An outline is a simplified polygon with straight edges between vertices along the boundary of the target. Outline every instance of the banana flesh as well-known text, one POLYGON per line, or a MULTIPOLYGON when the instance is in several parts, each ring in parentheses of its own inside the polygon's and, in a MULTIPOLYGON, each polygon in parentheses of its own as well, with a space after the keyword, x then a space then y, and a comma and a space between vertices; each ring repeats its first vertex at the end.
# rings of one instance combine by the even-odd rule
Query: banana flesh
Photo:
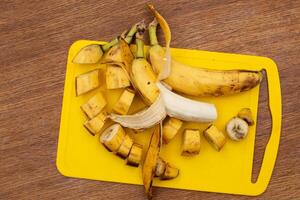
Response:
POLYGON ((140 163, 142 158, 142 154, 143 146, 139 144, 134 143, 131 149, 128 158, 127 156, 127 160, 126 164, 131 166, 138 167, 140 163))
POLYGON ((250 127, 251 126, 254 125, 254 121, 251 110, 249 109, 251 108, 244 108, 240 110, 237 116, 242 119, 246 121, 250 127))
POLYGON ((107 64, 106 73, 105 72, 106 78, 106 85, 107 89, 112 89, 125 88, 130 86, 130 81, 126 73, 123 68, 121 68, 118 66, 110 64, 107 64))
POLYGON ((84 127, 93 135, 95 135, 99 133, 103 127, 106 120, 106 114, 102 113, 99 114, 95 117, 89 120, 88 120, 84 123, 84 127))
POLYGON ((87 115, 89 119, 91 119, 98 115, 103 109, 106 105, 107 104, 106 100, 101 92, 99 92, 96 94, 91 98, 84 104, 81 107, 82 111, 87 115))
POLYGON ((78 96, 86 93, 98 87, 99 87, 100 83, 99 78, 99 71, 100 70, 96 69, 80 75, 76 77, 76 81, 75 79, 76 85, 75 84, 76 90, 76 95, 78 96))
POLYGON ((217 112, 215 106, 212 104, 202 102, 189 99, 174 93, 166 88, 163 84, 158 82, 156 85, 157 85, 166 107, 167 113, 170 117, 173 117, 184 121, 201 122, 209 122, 214 121, 217 117, 217 112))
POLYGON ((132 147, 134 142, 133 143, 133 139, 127 134, 126 134, 123 141, 120 146, 118 150, 117 151, 117 155, 119 156, 123 159, 127 158, 132 147))
POLYGON ((113 152, 116 153, 120 147, 125 137, 125 132, 122 127, 118 124, 115 124, 104 130, 100 137, 100 141, 108 150, 113 152))
POLYGON ((199 130, 194 130, 188 129, 186 130, 185 130, 183 138, 182 153, 183 156, 191 156, 199 154, 200 150, 200 134, 199 130))
POLYGON ((161 158, 158 158, 157 161, 155 171, 155 177, 160 177, 164 174, 166 167, 167 163, 161 158))
POLYGON ((240 118, 236 117, 235 117, 231 119, 226 126, 226 131, 228 135, 232 140, 239 141, 246 137, 248 133, 248 126, 247 122, 240 118))
POLYGON ((121 96, 115 105, 114 104, 113 111, 118 114, 125 115, 127 114, 130 107, 133 101, 135 94, 133 90, 125 89, 121 95, 121 96))
POLYGON ((179 174, 179 169, 169 163, 167 163, 165 169, 165 170, 162 176, 160 176, 160 179, 163 180, 168 180, 176 178, 179 174))
POLYGON ((94 64, 99 62, 103 54, 103 52, 100 45, 96 44, 92 44, 87 46, 86 46, 80 49, 80 50, 74 57, 72 62, 75 64, 94 64))
POLYGON ((182 121, 175 118, 170 117, 164 122, 163 127, 163 142, 166 144, 168 144, 176 135, 181 127, 182 127, 183 123, 182 121))
POLYGON ((223 147, 226 142, 226 138, 224 134, 220 131, 218 130, 216 126, 212 125, 210 125, 203 133, 207 141, 218 151, 220 151, 222 147, 223 147))

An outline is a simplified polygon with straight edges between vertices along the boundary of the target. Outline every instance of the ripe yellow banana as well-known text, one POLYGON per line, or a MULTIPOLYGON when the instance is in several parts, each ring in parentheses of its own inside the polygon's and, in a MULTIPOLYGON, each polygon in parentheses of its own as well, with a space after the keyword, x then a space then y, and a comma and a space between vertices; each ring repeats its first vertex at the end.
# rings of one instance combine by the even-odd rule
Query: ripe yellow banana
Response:
MULTIPOLYGON (((165 57, 167 57, 165 49, 161 47, 158 43, 156 35, 157 21, 158 21, 163 29, 168 29, 166 22, 158 13, 152 5, 150 8, 157 20, 155 20, 149 24, 149 33, 151 46, 149 50, 149 59, 154 70, 159 75, 163 70, 170 72, 168 77, 164 81, 176 91, 189 95, 198 96, 216 96, 227 95, 249 90, 259 84, 262 78, 262 73, 258 71, 234 70, 213 70, 189 66, 178 62, 172 58, 171 61, 165 57), (170 62, 170 70, 164 69, 167 65, 166 62, 170 62)), ((164 33, 168 33, 166 38, 171 39, 170 32, 163 30, 164 33)))

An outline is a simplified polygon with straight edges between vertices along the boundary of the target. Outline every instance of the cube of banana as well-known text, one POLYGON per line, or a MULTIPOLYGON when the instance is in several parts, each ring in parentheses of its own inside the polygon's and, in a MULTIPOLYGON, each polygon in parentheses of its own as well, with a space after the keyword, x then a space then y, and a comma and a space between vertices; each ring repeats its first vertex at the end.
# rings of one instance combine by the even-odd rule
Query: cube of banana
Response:
POLYGON ((183 142, 182 155, 185 156, 191 156, 199 154, 200 150, 200 131, 198 130, 187 129, 184 133, 183 142))
POLYGON ((128 157, 127 158, 127 162, 126 164, 131 166, 138 167, 141 161, 142 157, 142 153, 143 149, 142 145, 134 143, 131 149, 128 157))
POLYGON ((72 62, 76 64, 94 64, 99 62, 103 54, 103 52, 100 45, 96 44, 93 44, 86 46, 81 49, 80 50, 73 59, 73 61, 72 62))
POLYGON ((93 118, 89 120, 88 120, 84 123, 84 127, 93 135, 95 135, 99 133, 103 127, 106 119, 106 115, 105 113, 101 113, 99 114, 93 118))
POLYGON ((175 118, 169 117, 165 123, 164 121, 163 130, 163 141, 166 145, 168 143, 175 137, 179 130, 182 126, 183 122, 182 121, 175 118))
POLYGON ((218 151, 220 151, 222 147, 223 147, 226 142, 226 138, 224 134, 220 131, 217 128, 217 127, 212 124, 206 130, 205 129, 203 133, 208 142, 218 151))
POLYGON ((114 105, 113 110, 116 113, 123 115, 127 114, 130 107, 133 101, 135 94, 133 90, 125 89, 116 104, 114 105))
POLYGON ((251 108, 244 108, 239 111, 237 116, 242 119, 246 121, 250 127, 251 126, 254 125, 254 121, 251 110, 249 109, 251 108))
POLYGON ((107 103, 102 93, 100 92, 96 94, 91 98, 84 104, 81 107, 81 108, 86 115, 87 115, 89 119, 91 119, 98 115, 103 109, 106 105, 107 103))
POLYGON ((155 171, 155 177, 160 177, 164 174, 166 167, 167 163, 161 158, 159 157, 157 160, 155 171))
POLYGON ((133 139, 127 134, 126 134, 123 141, 121 145, 117 151, 117 155, 124 159, 128 157, 130 151, 133 145, 133 139))
POLYGON ((160 177, 161 180, 169 180, 175 178, 179 175, 179 169, 175 167, 169 163, 167 163, 165 167, 165 171, 164 172, 160 177))
POLYGON ((99 72, 101 72, 97 69, 96 69, 80 75, 76 77, 76 95, 78 96, 88 92, 98 87, 99 87, 100 83, 99 78, 99 72))
POLYGON ((120 147, 125 138, 125 132, 121 125, 119 124, 113 124, 113 125, 104 130, 100 137, 100 141, 107 149, 108 150, 113 152, 116 153, 120 147))
POLYGON ((129 86, 130 86, 130 81, 128 76, 124 70, 120 67, 115 65, 107 64, 106 75, 106 83, 107 89, 110 89, 125 88, 129 86))

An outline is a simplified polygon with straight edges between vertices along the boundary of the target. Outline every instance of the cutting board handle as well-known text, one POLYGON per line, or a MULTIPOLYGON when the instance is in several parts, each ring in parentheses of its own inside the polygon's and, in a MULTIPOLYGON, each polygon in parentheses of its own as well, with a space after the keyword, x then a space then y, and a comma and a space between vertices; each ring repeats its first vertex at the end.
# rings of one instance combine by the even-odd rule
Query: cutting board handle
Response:
POLYGON ((281 97, 280 80, 278 71, 276 65, 273 60, 268 58, 264 58, 267 65, 263 67, 267 75, 268 90, 269 96, 269 107, 271 115, 271 120, 272 124, 271 135, 266 147, 259 175, 256 183, 253 183, 253 189, 257 195, 263 193, 266 189, 270 180, 275 164, 276 159, 277 155, 280 138, 281 124, 281 118, 282 110, 281 97))

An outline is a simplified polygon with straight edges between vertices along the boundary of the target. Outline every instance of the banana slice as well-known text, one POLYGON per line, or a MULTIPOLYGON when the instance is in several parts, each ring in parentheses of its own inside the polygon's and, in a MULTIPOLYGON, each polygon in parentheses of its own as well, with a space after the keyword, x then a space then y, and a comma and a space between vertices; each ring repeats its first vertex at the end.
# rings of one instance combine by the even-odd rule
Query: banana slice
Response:
POLYGON ((166 166, 165 170, 162 176, 160 176, 160 179, 163 180, 169 180, 175 178, 179 175, 179 169, 169 163, 167 163, 166 166))
POLYGON ((113 152, 117 152, 121 145, 124 140, 125 136, 125 132, 121 126, 120 124, 115 124, 111 126, 104 130, 105 131, 101 134, 100 141, 108 150, 113 152))
POLYGON ((116 65, 108 64, 107 63, 106 74, 106 85, 107 89, 112 89, 125 88, 129 86, 130 86, 130 81, 124 69, 116 65))
POLYGON ((84 47, 77 53, 72 62, 76 64, 94 64, 99 62, 103 54, 103 52, 100 45, 96 44, 92 44, 84 47))
POLYGON ((163 127, 163 141, 166 145, 168 143, 175 137, 179 130, 182 126, 183 122, 182 121, 175 118, 168 118, 166 122, 164 122, 163 127))
POLYGON ((88 120, 84 123, 84 127, 93 135, 94 135, 94 136, 100 132, 104 125, 106 119, 106 115, 105 113, 101 113, 99 114, 95 117, 92 119, 88 120))
POLYGON ((107 103, 102 93, 99 92, 91 98, 84 104, 81 107, 81 108, 86 115, 87 115, 89 119, 91 119, 98 115, 103 109, 106 105, 107 103))
POLYGON ((155 172, 155 177, 160 177, 164 174, 166 167, 167 163, 161 158, 158 158, 156 165, 155 172))
POLYGON ((250 127, 251 126, 254 125, 254 122, 251 110, 249 109, 251 108, 244 108, 240 110, 238 114, 238 117, 246 121, 250 127))
POLYGON ((122 143, 117 152, 117 155, 124 159, 128 156, 131 149, 133 145, 133 139, 127 134, 126 134, 124 139, 122 143))
POLYGON ((224 134, 220 131, 213 125, 210 125, 203 133, 208 142, 218 151, 220 151, 222 147, 223 147, 226 142, 226 138, 224 134))
POLYGON ((185 130, 184 134, 183 141, 182 155, 185 156, 191 156, 199 154, 200 150, 200 134, 199 130, 194 130, 188 129, 190 130, 185 130))
POLYGON ((143 146, 139 144, 134 143, 131 149, 128 157, 127 158, 127 162, 126 164, 134 167, 138 167, 140 163, 142 158, 142 154, 143 146))
POLYGON ((88 92, 98 87, 99 87, 100 83, 99 78, 99 71, 100 70, 96 69, 80 75, 76 77, 76 81, 75 79, 76 85, 76 96, 78 96, 88 92))
POLYGON ((226 127, 226 132, 227 130, 228 135, 232 140, 239 141, 246 137, 248 133, 248 126, 247 122, 240 118, 236 117, 235 117, 229 121, 226 127))
POLYGON ((133 101, 135 94, 133 90, 127 89, 125 90, 124 90, 121 96, 115 105, 114 104, 113 111, 116 113, 123 115, 127 114, 130 107, 133 101))

